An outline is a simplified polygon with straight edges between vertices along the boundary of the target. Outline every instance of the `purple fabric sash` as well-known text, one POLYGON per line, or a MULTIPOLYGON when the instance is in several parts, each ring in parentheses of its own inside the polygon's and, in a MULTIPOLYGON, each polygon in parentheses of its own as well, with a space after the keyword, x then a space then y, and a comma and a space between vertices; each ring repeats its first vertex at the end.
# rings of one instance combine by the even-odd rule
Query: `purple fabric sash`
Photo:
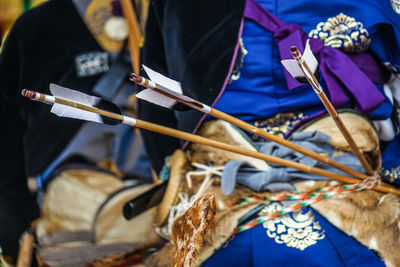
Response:
MULTIPOLYGON (((372 56, 364 54, 351 55, 350 57, 337 49, 324 45, 323 41, 314 38, 310 38, 310 47, 319 62, 319 67, 327 85, 331 98, 332 103, 335 107, 339 107, 349 101, 346 90, 352 94, 356 102, 358 110, 363 114, 367 114, 377 107, 384 101, 384 97, 379 91, 373 83, 386 83, 388 78, 381 66, 375 60, 372 56)), ((303 53, 305 44, 308 37, 302 28, 296 24, 286 24, 259 4, 253 0, 246 0, 246 4, 244 17, 255 22, 267 30, 274 33, 274 39, 277 41, 281 59, 293 59, 289 48, 294 45, 303 53)), ((285 70, 284 71, 289 91, 302 85, 296 80, 285 70)))

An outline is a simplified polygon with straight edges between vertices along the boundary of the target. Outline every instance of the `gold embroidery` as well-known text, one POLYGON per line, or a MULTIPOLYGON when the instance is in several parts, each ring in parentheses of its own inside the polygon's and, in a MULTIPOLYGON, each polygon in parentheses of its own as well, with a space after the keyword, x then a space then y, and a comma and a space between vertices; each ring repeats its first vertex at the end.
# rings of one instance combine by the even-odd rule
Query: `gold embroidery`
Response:
POLYGON ((390 0, 393 10, 397 13, 400 14, 400 0, 390 0))
POLYGON ((309 37, 316 38, 320 39, 324 41, 325 45, 344 50, 346 52, 356 53, 360 53, 367 50, 371 41, 369 34, 367 30, 363 28, 363 24, 361 22, 357 22, 355 18, 347 16, 341 13, 335 17, 330 18, 325 22, 320 22, 314 30, 309 33, 309 37))
POLYGON ((397 168, 388 169, 382 168, 380 171, 381 178, 385 181, 390 183, 392 184, 399 185, 400 183, 400 167, 395 167, 397 168))
MULTIPOLYGON (((278 136, 284 138, 293 127, 305 117, 303 113, 294 114, 296 113, 279 113, 274 117, 261 121, 256 121, 254 124, 255 126, 264 130, 270 133, 278 136)), ((263 139, 255 135, 251 137, 253 140, 258 141, 263 140, 263 139)))
POLYGON ((231 82, 239 79, 240 77, 240 68, 241 68, 243 64, 244 58, 248 53, 248 52, 245 48, 243 43, 243 39, 241 37, 239 44, 239 49, 240 49, 237 56, 238 56, 238 60, 236 61, 236 65, 232 73, 231 78, 231 82))
MULTIPOLYGON (((296 248, 302 251, 308 247, 317 243, 317 241, 323 239, 325 236, 324 232, 318 222, 317 223, 311 209, 303 215, 302 211, 295 213, 286 215, 264 222, 263 225, 269 237, 274 239, 277 244, 286 244, 286 246, 296 248)), ((259 212, 259 215, 271 214, 281 208, 281 204, 274 202, 269 205, 259 212)))

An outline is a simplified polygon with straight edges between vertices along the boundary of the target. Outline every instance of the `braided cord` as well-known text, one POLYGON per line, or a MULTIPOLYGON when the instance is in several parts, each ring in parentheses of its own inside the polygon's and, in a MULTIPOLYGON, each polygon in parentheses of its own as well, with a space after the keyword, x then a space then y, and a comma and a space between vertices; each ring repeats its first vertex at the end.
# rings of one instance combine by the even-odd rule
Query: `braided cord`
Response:
POLYGON ((358 183, 349 185, 327 186, 310 193, 292 192, 282 192, 272 196, 263 198, 255 197, 249 197, 243 198, 231 205, 230 208, 248 203, 251 203, 261 201, 271 201, 294 200, 300 200, 295 204, 287 206, 277 210, 273 213, 260 216, 244 224, 237 227, 232 234, 236 234, 252 228, 264 222, 282 215, 284 215, 297 210, 311 205, 321 200, 329 198, 335 195, 359 191, 368 190, 377 186, 382 182, 379 176, 377 173, 365 179, 358 183))

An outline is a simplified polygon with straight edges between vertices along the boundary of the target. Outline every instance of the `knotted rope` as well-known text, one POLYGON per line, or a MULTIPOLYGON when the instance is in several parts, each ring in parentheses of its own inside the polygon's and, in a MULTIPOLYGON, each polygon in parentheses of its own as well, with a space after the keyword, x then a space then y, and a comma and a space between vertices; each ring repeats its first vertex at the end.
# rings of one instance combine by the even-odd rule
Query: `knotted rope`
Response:
POLYGON ((254 197, 249 197, 243 198, 231 205, 230 208, 248 203, 269 201, 295 200, 299 200, 296 204, 287 206, 277 210, 273 213, 265 215, 262 215, 244 224, 239 226, 233 231, 232 235, 239 233, 252 228, 259 224, 263 223, 269 220, 289 213, 295 211, 336 195, 371 189, 379 185, 381 182, 380 176, 376 173, 358 183, 349 185, 327 186, 310 193, 292 192, 281 192, 269 197, 262 198, 254 197))

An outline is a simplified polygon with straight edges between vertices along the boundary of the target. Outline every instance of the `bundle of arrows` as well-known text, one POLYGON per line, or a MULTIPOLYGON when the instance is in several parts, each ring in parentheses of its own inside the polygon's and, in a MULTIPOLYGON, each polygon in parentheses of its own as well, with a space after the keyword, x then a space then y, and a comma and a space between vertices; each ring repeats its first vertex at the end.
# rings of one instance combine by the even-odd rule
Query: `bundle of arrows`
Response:
MULTIPOLYGON (((118 106, 112 103, 97 97, 88 95, 83 93, 53 84, 50 84, 50 90, 53 95, 47 95, 34 91, 23 89, 22 95, 31 99, 52 105, 51 112, 59 116, 115 125, 121 123, 181 139, 210 146, 221 149, 264 160, 271 163, 295 169, 333 179, 345 183, 357 183, 358 179, 318 168, 309 166, 295 162, 238 147, 228 144, 170 128, 123 115, 118 106)), ((393 193, 399 193, 398 190, 388 185, 382 185, 375 188, 379 191, 393 193)))

